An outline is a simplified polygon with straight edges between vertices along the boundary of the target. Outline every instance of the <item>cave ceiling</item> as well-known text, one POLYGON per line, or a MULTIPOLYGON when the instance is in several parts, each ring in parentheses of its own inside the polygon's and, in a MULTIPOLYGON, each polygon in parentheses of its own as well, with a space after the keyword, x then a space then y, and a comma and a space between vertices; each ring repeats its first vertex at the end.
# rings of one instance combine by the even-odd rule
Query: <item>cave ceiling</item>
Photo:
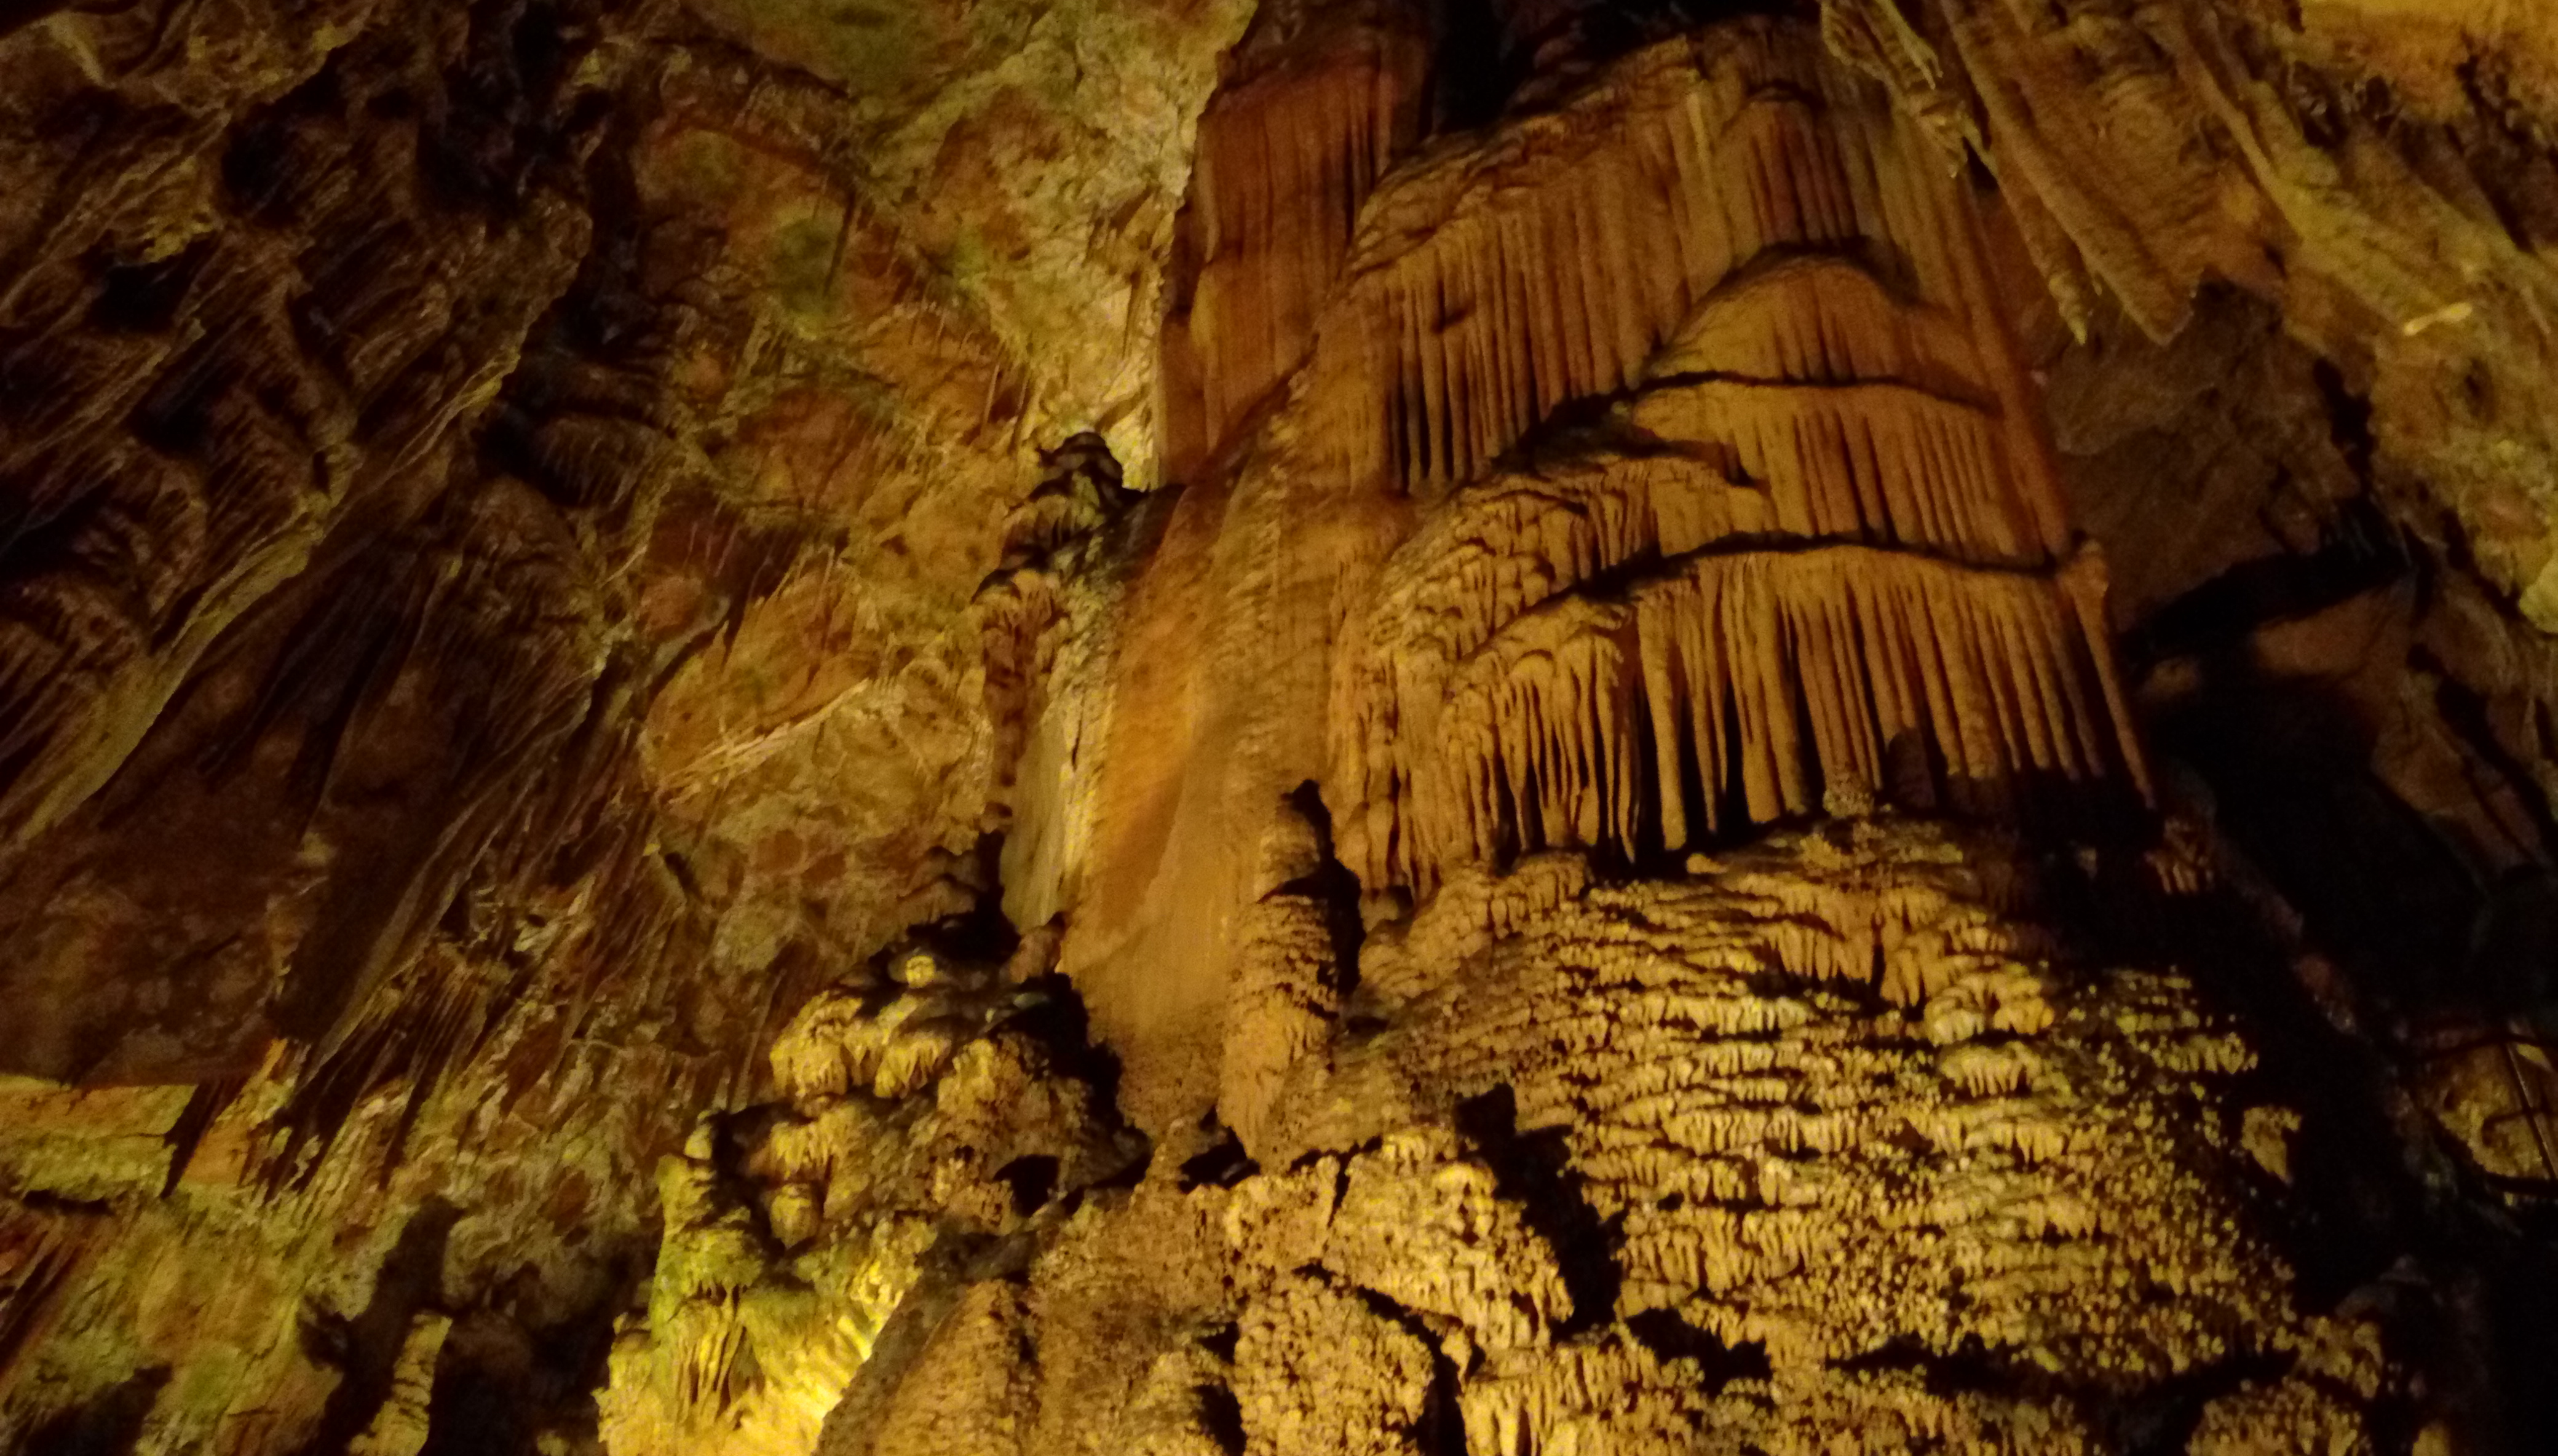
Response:
POLYGON ((0 1447, 102 1453, 1594 1452, 1953 1449, 2533 1452, 2557 1442, 2558 1250, 2558 17, 2512 0, 0 0, 0 1447))

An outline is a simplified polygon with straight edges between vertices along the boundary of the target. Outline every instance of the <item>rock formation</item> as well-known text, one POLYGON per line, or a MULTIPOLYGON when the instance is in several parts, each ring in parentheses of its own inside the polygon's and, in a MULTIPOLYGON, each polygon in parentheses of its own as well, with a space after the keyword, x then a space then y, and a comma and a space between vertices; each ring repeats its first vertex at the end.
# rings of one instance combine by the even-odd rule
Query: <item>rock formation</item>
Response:
POLYGON ((2558 1001, 2558 439, 2549 434, 2558 31, 2519 4, 2236 0, 1135 0, 848 7, 724 0, 194 5, 0 7, 0 1444, 69 1452, 1393 1453, 1918 1450, 2531 1452, 2554 1440, 2558 1001))

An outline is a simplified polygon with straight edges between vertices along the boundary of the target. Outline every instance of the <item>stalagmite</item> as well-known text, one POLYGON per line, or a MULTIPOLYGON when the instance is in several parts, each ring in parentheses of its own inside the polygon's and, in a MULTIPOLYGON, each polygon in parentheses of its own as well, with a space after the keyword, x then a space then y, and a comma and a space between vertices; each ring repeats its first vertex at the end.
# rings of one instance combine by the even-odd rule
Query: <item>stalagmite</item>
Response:
MULTIPOLYGON (((1266 126, 1302 93, 1264 56, 1229 82, 1191 205, 1220 249, 1167 338, 1167 380, 1195 390, 1175 459, 1221 464, 1174 508, 1107 626, 1065 609, 1131 535, 1061 550, 1062 575, 989 585, 987 680, 1006 720, 1108 719, 1108 746, 1056 803, 1016 776, 1015 823, 1071 811, 1096 826, 1071 880, 1044 880, 1035 904, 1065 911, 1060 960, 1148 1097, 1139 1116, 1164 1153, 1133 1189, 1101 1191, 1029 1268, 1022 1340, 1076 1372, 991 1387, 946 1418, 1071 1449, 1537 1452, 1846 1448, 1841 1441, 2090 1450, 2105 1418, 2069 1381, 2148 1386, 2262 1358, 2308 1428, 2352 1433, 2378 1367, 2339 1356, 2355 1326, 2292 1310, 2280 1257, 2234 1228, 2250 1197, 2217 1142, 2200 1159, 2168 1129, 2220 1123, 2254 1055, 2173 977, 2064 970, 2030 915, 2041 877, 2021 824, 2096 822, 2149 790, 2102 623, 2102 566, 2068 533, 2029 385, 1985 297, 1972 204, 1867 87, 1784 23, 1745 19, 1631 51, 1476 131, 1374 149, 1372 174, 1329 162, 1363 144, 1329 119, 1279 147, 1266 126), (1217 654, 1117 692, 1063 670, 1061 652, 1168 651, 1207 623, 1217 654), (1946 1383, 1965 1350, 2067 1380, 1946 1383)), ((793 1053, 815 1089, 862 1084, 882 1052, 793 1053)), ((848 1052, 912 1035, 890 1007, 831 1037, 848 1052)), ((841 1178, 792 1131, 773 1166, 841 1178)), ((1567 17, 1536 54, 1572 54, 1567 17)))

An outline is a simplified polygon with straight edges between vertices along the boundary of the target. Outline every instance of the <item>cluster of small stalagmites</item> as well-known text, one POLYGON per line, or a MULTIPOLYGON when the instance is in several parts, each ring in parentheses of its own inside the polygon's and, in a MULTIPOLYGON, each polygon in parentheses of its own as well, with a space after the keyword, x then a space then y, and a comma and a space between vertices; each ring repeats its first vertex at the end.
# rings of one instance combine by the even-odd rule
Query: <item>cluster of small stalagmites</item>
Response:
POLYGON ((1345 1456, 1398 1456, 1412 1450, 1430 1391, 1435 1351, 1421 1335, 1362 1301, 1358 1292, 1313 1274, 1285 1274, 1248 1306, 1239 1322, 1235 1346, 1233 1389, 1250 1456, 1271 1456, 1294 1451, 1338 1452, 1345 1456))
POLYGON ((754 1176, 775 1186, 775 1206, 805 1209, 789 1217, 793 1233, 833 1228, 873 1207, 921 1206, 988 1230, 1006 1228, 1024 1212, 1022 1186, 1005 1181, 1017 1159, 1049 1159, 1053 1188, 1073 1188, 1110 1169, 1120 1155, 1088 1085, 1059 1068, 1038 1036, 1006 1016, 1045 993, 1021 991, 980 976, 944 978, 932 956, 918 954, 900 967, 908 982, 883 1004, 880 992, 830 992, 815 999, 775 1047, 775 1072, 790 1110, 773 1122, 748 1162, 754 1176))
MULTIPOLYGON (((1376 1136, 1444 1190, 1490 1176, 1384 1127, 1447 1094, 1497 1087, 1521 1142, 1542 1140, 1610 1261, 1609 1338, 1550 1339, 1571 1304, 1557 1286, 1505 1284, 1483 1251, 1517 1243, 1487 1229, 1472 1238, 1479 1276, 1455 1302, 1384 1284, 1407 1308, 1469 1308, 1467 1341, 1442 1346, 1462 1374, 1467 1425, 1508 1452, 1574 1449, 1591 1440, 1675 1443, 1699 1428, 1745 1434, 1763 1449, 1814 1449, 1847 1431, 1879 1450, 1945 1440, 2066 1451, 2096 1447, 2110 1401, 2201 1369, 2254 1363, 2280 1372, 2212 1405, 2211 1428, 2278 1430, 2313 1447, 2352 1434, 2381 1370, 2368 1330, 2295 1312, 2286 1269, 2257 1232, 2258 1198, 2282 1176, 2285 1108, 2242 1108, 2235 1089, 2254 1057, 2182 981, 2159 973, 2055 971, 2020 903, 2013 851, 1996 841, 1885 817, 1777 839, 1662 881, 1608 883, 1551 855, 1512 876, 1454 880, 1409 924, 1372 939, 1362 958, 1369 1006, 1392 1030, 1334 1049, 1330 1069, 1293 1080, 1262 1140, 1265 1162, 1376 1136), (1958 1395, 1931 1375, 1961 1358, 2002 1375, 1958 1395), (1503 1296, 1544 1319, 1490 1320, 1503 1296)), ((1372 1267, 1466 1269, 1470 1260, 1411 1241, 1419 1219, 1367 1217, 1355 1164, 1335 1201, 1329 1246, 1350 1249, 1387 1230, 1407 1243, 1372 1267)))
POLYGON ((1345 331, 1367 318, 1378 336, 1311 373, 1318 401, 1383 402, 1367 465, 1439 501, 1385 566, 1363 632, 1339 670, 1333 707, 1336 779, 1363 801, 1346 828, 1344 858, 1368 882, 1430 887, 1455 864, 1544 847, 1684 848, 1732 825, 1886 802, 2005 812, 2030 785, 2141 781, 2111 675, 2095 563, 2070 563, 2057 494, 1997 322, 1983 315, 1969 204, 1919 165, 1926 153, 1794 31, 1735 25, 1639 54, 1576 100, 1397 173, 1377 194, 1342 307, 1345 331), (1603 421, 1513 450, 1568 400, 1631 391, 1603 421))
POLYGON ((705 1126, 682 1156, 665 1159, 658 1173, 666 1228, 646 1320, 623 1331, 605 1403, 609 1443, 617 1450, 804 1451, 923 1268, 924 1252, 949 1229, 995 1234, 1018 1230, 1052 1196, 1109 1172, 1126 1157, 1085 1083, 1055 1065, 1044 1041, 1007 1019, 1040 999, 1007 983, 998 968, 968 965, 921 948, 898 957, 884 981, 823 991, 794 1016, 770 1053, 780 1103, 705 1126))
POLYGON ((1453 1377, 1486 1350, 1544 1344, 1572 1306, 1548 1238, 1494 1189, 1499 1176, 1461 1133, 1437 1123, 1264 1172, 1239 1159, 1209 1170, 1165 1148, 1134 1190, 1093 1189, 1048 1237, 1018 1284, 1001 1278, 969 1286, 898 1383, 862 1409, 859 1427, 831 1426, 825 1450, 836 1456, 924 1456, 956 1445, 979 1452, 1139 1452, 1168 1455, 1448 1451, 1460 1437, 1453 1377))
POLYGON ((608 1386, 598 1397, 601 1435, 615 1451, 645 1452, 702 1449, 781 1452, 806 1449, 825 1408, 858 1367, 870 1336, 911 1279, 929 1233, 913 1229, 875 1241, 859 1277, 822 1290, 793 1265, 742 1186, 721 1164, 720 1130, 705 1122, 681 1153, 662 1158, 656 1175, 663 1229, 644 1318, 625 1317, 612 1351, 608 1386))

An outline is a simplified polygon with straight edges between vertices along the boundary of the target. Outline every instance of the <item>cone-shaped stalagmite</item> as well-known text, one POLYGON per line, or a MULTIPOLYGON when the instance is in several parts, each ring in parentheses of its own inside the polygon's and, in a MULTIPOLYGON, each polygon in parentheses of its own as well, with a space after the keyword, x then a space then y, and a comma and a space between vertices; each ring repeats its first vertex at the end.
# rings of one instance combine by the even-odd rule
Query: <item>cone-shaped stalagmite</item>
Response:
POLYGON ((2028 807, 2138 803, 2150 789, 2104 633, 2102 565, 2071 536, 2028 381, 1991 299, 1982 218, 1937 152, 1800 23, 1733 20, 1614 53, 1587 42, 1570 7, 1511 7, 1527 82, 1497 122, 1416 138, 1359 65, 1315 87, 1301 68, 1377 47, 1291 9, 1208 113, 1189 229, 1213 243, 1166 337, 1168 435, 1184 486, 990 596, 989 674, 1006 742, 1076 744, 1075 770, 1015 779, 1008 907, 1054 924, 1057 960, 1118 1058, 1120 1104, 1158 1144, 1133 1191, 1099 1194, 1038 1243, 1020 1304, 935 1304, 930 1349, 973 1354, 889 1375, 828 1432, 837 1453, 925 1451, 949 1433, 1005 1451, 1504 1452, 2102 1447, 2112 1401, 2241 1360, 2269 1371, 2209 1399, 2196 1430, 2217 1442, 2353 1440, 2382 1371, 2361 1326, 2297 1314, 2281 1259, 2248 1227, 2262 1174, 2232 1142, 2181 1143, 2170 1124, 2236 1126, 2248 1044, 2171 974, 2061 972, 2032 917, 2039 877, 2014 828, 2028 807), (1007 1343, 1039 1353, 991 1384, 981 1364, 1007 1343), (1051 668, 1062 633, 1107 671, 1051 668))

